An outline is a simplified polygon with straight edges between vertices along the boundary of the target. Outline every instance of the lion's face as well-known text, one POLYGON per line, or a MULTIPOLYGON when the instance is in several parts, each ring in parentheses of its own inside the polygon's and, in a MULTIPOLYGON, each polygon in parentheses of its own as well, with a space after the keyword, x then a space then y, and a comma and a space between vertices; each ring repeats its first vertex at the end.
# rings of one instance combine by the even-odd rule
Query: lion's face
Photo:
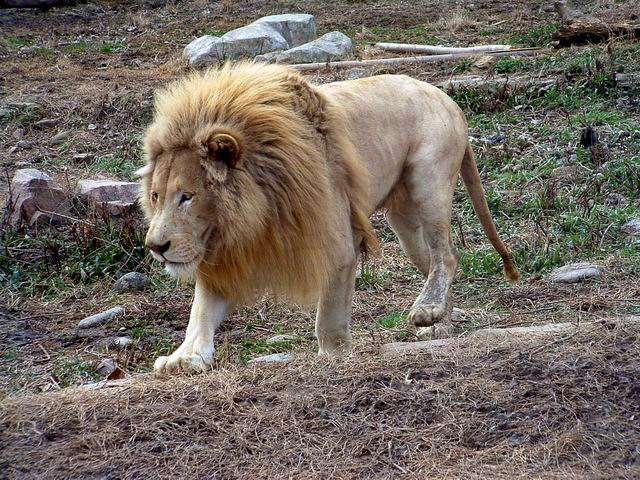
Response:
POLYGON ((163 263, 167 271, 175 277, 188 279, 194 276, 201 262, 216 262, 219 255, 235 243, 246 241, 242 232, 255 232, 261 217, 260 208, 256 209, 256 198, 261 198, 256 186, 244 172, 240 164, 240 148, 234 138, 225 134, 215 134, 204 142, 200 149, 186 148, 160 153, 153 161, 153 170, 145 184, 143 203, 146 207, 150 224, 145 242, 155 259, 163 263))
POLYGON ((168 272, 177 277, 192 277, 205 255, 212 226, 208 213, 207 205, 212 201, 212 194, 207 191, 202 170, 194 155, 188 149, 177 152, 161 154, 156 160, 149 187, 145 193, 145 199, 150 215, 150 223, 145 242, 153 257, 164 265, 168 272))

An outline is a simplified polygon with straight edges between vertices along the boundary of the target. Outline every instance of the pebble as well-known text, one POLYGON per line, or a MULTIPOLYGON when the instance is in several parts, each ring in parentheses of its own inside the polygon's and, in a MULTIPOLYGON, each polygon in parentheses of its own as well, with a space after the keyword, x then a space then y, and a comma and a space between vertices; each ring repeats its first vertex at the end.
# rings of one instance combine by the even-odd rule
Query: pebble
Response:
POLYGON ((297 340, 300 337, 292 335, 282 334, 280 335, 276 335, 269 338, 266 341, 267 344, 271 344, 275 343, 293 341, 297 340))
POLYGON ((120 315, 124 314, 124 309, 121 307, 115 307, 105 311, 85 318, 79 322, 78 327, 81 328, 89 328, 93 327, 98 326, 120 315))
POLYGON ((115 283, 112 290, 117 293, 122 293, 128 291, 142 290, 147 287, 150 283, 149 278, 145 275, 141 273, 137 272, 129 272, 120 277, 115 283))
POLYGON ((257 357, 249 361, 249 363, 272 363, 285 362, 292 361, 294 357, 289 353, 275 353, 273 354, 257 357))
POLYGON ((133 344, 135 342, 133 338, 127 337, 118 337, 113 340, 113 345, 122 348, 124 348, 128 346, 133 344))
POLYGON ((552 272, 549 278, 552 283, 577 283, 589 279, 597 279, 601 278, 603 271, 602 267, 586 262, 581 262, 577 263, 572 263, 556 269, 552 272))

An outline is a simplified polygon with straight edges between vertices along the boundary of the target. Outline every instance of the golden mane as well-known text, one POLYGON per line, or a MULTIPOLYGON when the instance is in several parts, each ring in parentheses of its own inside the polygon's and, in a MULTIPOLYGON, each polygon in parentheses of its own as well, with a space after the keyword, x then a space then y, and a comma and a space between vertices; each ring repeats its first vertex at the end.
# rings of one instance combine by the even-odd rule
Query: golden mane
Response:
MULTIPOLYGON (((145 148, 148 164, 142 171, 143 189, 148 193, 155 159, 162 152, 186 148, 201 156, 204 143, 215 133, 228 133, 237 139, 242 152, 243 179, 225 187, 245 212, 268 212, 258 231, 232 215, 232 205, 223 205, 216 209, 216 215, 223 215, 224 247, 215 258, 206 258, 200 265, 197 275, 209 288, 231 300, 239 301, 265 290, 305 303, 318 296, 337 267, 332 253, 341 238, 337 209, 344 208, 341 199, 348 199, 356 247, 364 251, 378 244, 369 221, 366 204, 368 183, 366 173, 352 143, 346 135, 347 128, 342 109, 289 67, 251 63, 242 63, 189 76, 172 84, 157 94, 155 104, 155 118, 147 133, 145 148)), ((141 203, 149 215, 148 195, 142 195, 141 203)))

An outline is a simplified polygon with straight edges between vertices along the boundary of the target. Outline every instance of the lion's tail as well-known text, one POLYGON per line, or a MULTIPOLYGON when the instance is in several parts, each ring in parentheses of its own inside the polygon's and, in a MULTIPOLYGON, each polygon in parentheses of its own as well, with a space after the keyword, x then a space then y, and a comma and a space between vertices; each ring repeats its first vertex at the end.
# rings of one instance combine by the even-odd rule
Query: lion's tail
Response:
POLYGON ((515 282, 519 280, 520 276, 518 269, 513 261, 509 252, 499 236, 492 218, 485 196, 480 176, 478 170, 473 151, 470 144, 468 144, 466 150, 461 169, 461 175, 472 202, 473 207, 487 237, 493 246, 500 255, 503 261, 505 277, 511 282, 515 282))

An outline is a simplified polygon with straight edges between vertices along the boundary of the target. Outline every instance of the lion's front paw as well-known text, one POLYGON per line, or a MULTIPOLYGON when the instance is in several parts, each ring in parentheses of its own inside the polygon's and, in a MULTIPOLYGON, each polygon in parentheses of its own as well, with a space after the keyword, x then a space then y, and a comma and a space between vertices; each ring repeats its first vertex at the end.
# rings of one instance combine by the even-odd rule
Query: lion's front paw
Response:
POLYGON ((174 375, 190 373, 202 373, 211 370, 213 361, 213 356, 206 358, 199 354, 184 354, 176 352, 169 356, 162 356, 157 358, 154 364, 154 373, 157 375, 174 375))
POLYGON ((409 321, 413 323, 417 327, 429 327, 445 319, 446 315, 446 305, 442 305, 430 303, 425 303, 414 306, 409 313, 409 321))

